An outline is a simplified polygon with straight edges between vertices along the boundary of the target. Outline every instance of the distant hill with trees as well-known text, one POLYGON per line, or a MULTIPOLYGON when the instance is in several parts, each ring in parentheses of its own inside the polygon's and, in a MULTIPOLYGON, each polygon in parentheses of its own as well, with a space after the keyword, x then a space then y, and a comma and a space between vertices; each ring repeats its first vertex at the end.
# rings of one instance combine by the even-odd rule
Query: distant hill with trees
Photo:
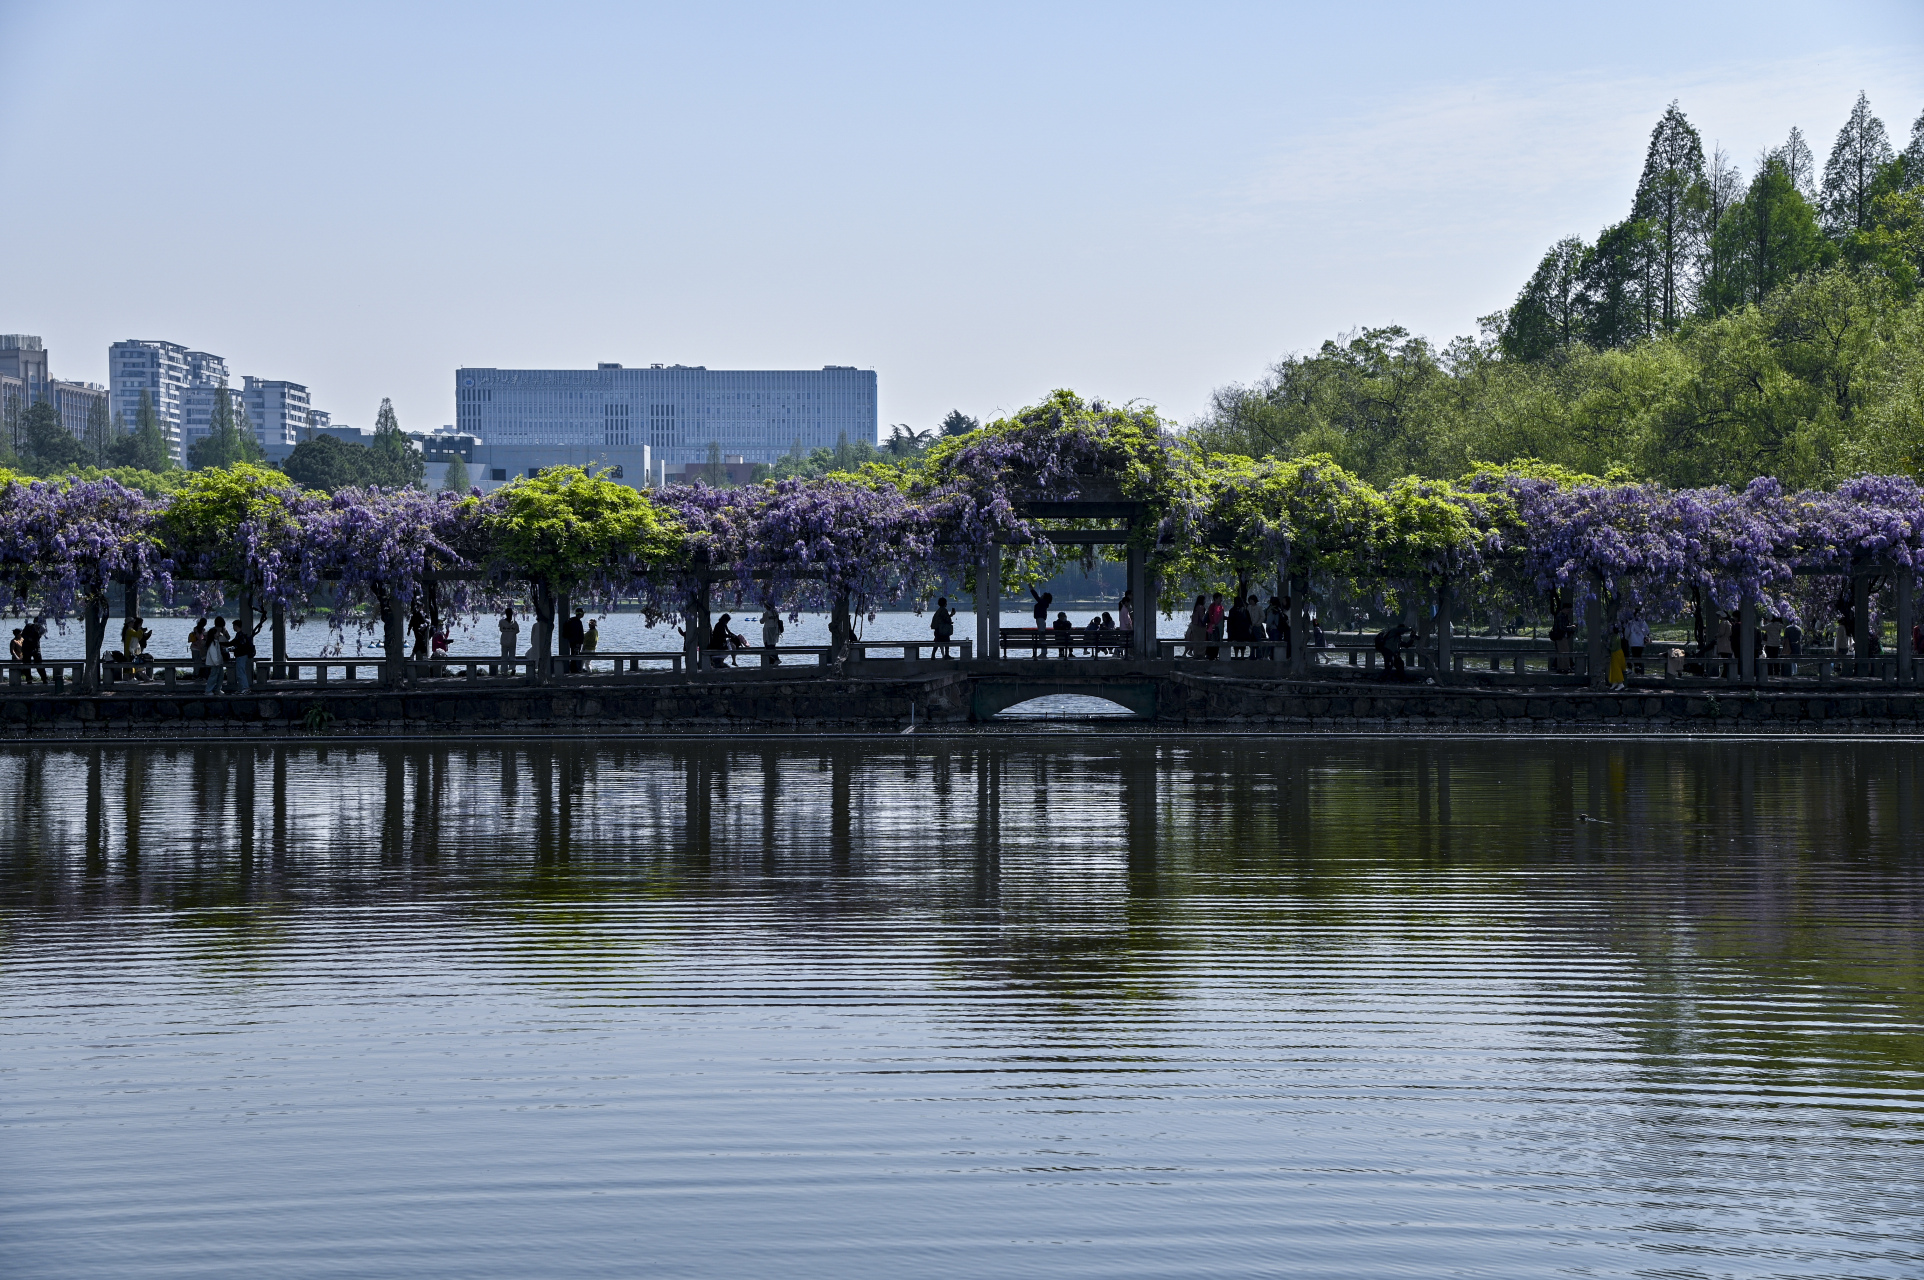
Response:
POLYGON ((1626 217, 1589 240, 1573 235, 1552 245, 1509 309, 1484 319, 1481 333, 1438 346, 1397 326, 1360 329, 1279 361, 1257 383, 1220 388, 1192 432, 1206 447, 1258 456, 1328 454, 1376 484, 1407 474, 1460 477, 1476 464, 1530 457, 1599 475, 1615 470, 1676 485, 1735 484, 1767 473, 1792 486, 1823 485, 1860 472, 1921 474, 1924 451, 1924 114, 1899 152, 1861 94, 1819 171, 1800 130, 1757 158, 1748 181, 1721 149, 1705 156, 1700 135, 1674 102, 1657 121, 1626 217))

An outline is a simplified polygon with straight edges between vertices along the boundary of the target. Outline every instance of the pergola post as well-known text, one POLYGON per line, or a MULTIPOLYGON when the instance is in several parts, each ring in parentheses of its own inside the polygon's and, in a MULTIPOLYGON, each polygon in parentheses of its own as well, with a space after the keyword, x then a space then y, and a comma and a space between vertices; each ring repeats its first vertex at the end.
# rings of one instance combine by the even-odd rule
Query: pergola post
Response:
POLYGON ((1311 632, 1308 624, 1307 595, 1307 578, 1303 576, 1286 577, 1285 582, 1289 604, 1289 622, 1291 637, 1289 660, 1289 675, 1293 678, 1307 678, 1311 652, 1311 632))
POLYGON ((1913 610, 1913 570, 1908 566, 1896 565, 1893 586, 1896 610, 1897 634, 1896 672, 1899 684, 1911 684, 1914 678, 1914 657, 1911 636, 1914 623, 1913 610))
POLYGON ((286 679, 287 641, 284 605, 277 600, 271 606, 271 664, 270 677, 276 680, 286 679))
POLYGON ((999 626, 1000 604, 1001 550, 999 545, 992 543, 984 549, 976 569, 975 606, 977 629, 976 656, 979 661, 1000 658, 999 626))
POLYGON ((1129 546, 1126 552, 1126 591, 1131 600, 1132 628, 1128 650, 1131 658, 1142 659, 1146 652, 1143 642, 1143 607, 1146 597, 1144 577, 1145 559, 1143 551, 1139 547, 1129 546))
POLYGON ((1606 675, 1604 664, 1604 614, 1600 580, 1593 579, 1591 591, 1585 605, 1584 618, 1588 683, 1591 688, 1602 688, 1606 675))
POLYGON ((1437 679, 1440 684, 1446 682, 1453 669, 1451 648, 1452 636, 1452 613, 1453 595, 1450 583, 1446 579, 1438 585, 1436 592, 1436 625, 1437 679))
POLYGON ((1758 604, 1754 597, 1746 594, 1740 602, 1739 670, 1742 678, 1746 683, 1754 683, 1758 676, 1756 657, 1757 650, 1756 639, 1759 617, 1758 604))
POLYGON ((1158 620, 1160 611, 1159 594, 1159 574, 1145 562, 1141 572, 1142 589, 1136 600, 1135 621, 1140 655, 1152 659, 1159 657, 1158 620))
POLYGON ((1852 590, 1855 631, 1853 639, 1853 675, 1864 676, 1873 674, 1866 661, 1877 653, 1878 647, 1870 615, 1870 591, 1871 573, 1860 567, 1853 573, 1852 590))

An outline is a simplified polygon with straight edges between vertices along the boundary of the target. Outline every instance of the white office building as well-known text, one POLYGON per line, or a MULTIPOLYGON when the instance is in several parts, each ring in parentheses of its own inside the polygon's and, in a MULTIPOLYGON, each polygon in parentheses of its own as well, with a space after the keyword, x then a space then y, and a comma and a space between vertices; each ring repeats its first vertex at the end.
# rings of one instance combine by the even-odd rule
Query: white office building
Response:
POLYGON ((727 371, 680 365, 636 368, 604 363, 593 370, 531 370, 463 368, 456 371, 457 431, 480 438, 491 449, 513 450, 519 467, 497 464, 500 470, 526 470, 535 454, 552 451, 576 456, 634 454, 646 445, 654 461, 677 466, 706 461, 711 446, 752 463, 772 463, 788 452, 835 446, 839 438, 875 442, 878 422, 876 372, 842 365, 807 371, 727 371))

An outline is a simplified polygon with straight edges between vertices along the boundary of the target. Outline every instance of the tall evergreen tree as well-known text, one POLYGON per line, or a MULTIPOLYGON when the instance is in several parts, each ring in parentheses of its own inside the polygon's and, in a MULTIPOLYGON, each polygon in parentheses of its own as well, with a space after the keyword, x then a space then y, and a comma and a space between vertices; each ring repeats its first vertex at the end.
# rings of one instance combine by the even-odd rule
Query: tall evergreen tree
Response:
POLYGON ((1674 329, 1681 319, 1690 289, 1689 273, 1697 243, 1703 232, 1702 215, 1706 203, 1704 159, 1700 137, 1673 100, 1653 130, 1633 204, 1633 218, 1646 224, 1650 232, 1656 297, 1652 299, 1657 323, 1665 330, 1674 329))
POLYGON ((1718 313, 1764 300, 1773 290, 1807 270, 1823 264, 1835 251, 1819 230, 1814 210, 1795 188, 1780 157, 1772 156, 1765 161, 1743 198, 1730 208, 1713 234, 1712 258, 1718 265, 1717 273, 1704 284, 1707 309, 1718 313))
POLYGON ((449 461, 442 484, 443 491, 461 494, 467 493, 473 487, 468 469, 464 460, 457 453, 449 461))
POLYGON ((1909 142, 1903 154, 1904 166, 1903 183, 1906 190, 1924 187, 1924 111, 1912 124, 1909 142))
POLYGON ((420 487, 425 473, 425 457, 402 431, 390 399, 384 398, 377 413, 374 435, 370 445, 369 482, 387 488, 420 487))
POLYGON ((712 441, 708 447, 706 462, 703 469, 702 477, 709 486, 716 488, 723 488, 729 486, 729 477, 718 442, 712 441))
POLYGON ((22 447, 19 451, 23 461, 42 475, 60 475, 96 462, 90 449, 67 429, 54 405, 42 399, 27 408, 22 419, 22 447))
POLYGON ((1505 316, 1498 338, 1499 348, 1508 359, 1539 360, 1584 341, 1586 325, 1582 291, 1590 250, 1580 237, 1567 237, 1552 246, 1505 316))
POLYGON ((85 443, 93 455, 95 466, 106 466, 107 451, 114 437, 106 402, 106 397, 102 395, 94 399, 89 405, 85 436, 85 443))
POLYGON ((176 461, 148 392, 143 390, 136 410, 135 425, 132 434, 121 434, 110 447, 108 457, 111 464, 160 473, 175 467, 176 461))
POLYGON ((1869 227, 1874 184, 1881 168, 1892 160, 1893 154, 1883 122, 1872 114, 1866 93, 1860 93, 1849 118, 1840 132, 1824 169, 1822 204, 1825 228, 1835 239, 1869 227))
POLYGON ((1814 155, 1800 128, 1793 126, 1785 143, 1771 153, 1781 159, 1793 186, 1807 201, 1815 205, 1819 196, 1814 155))
POLYGON ((1587 341, 1598 347, 1626 347, 1654 332, 1657 316, 1657 278, 1655 237, 1649 224, 1635 218, 1605 229, 1586 260, 1582 276, 1582 303, 1587 341))
POLYGON ((238 462, 260 462, 264 454, 248 420, 244 406, 238 403, 238 397, 229 390, 223 377, 217 386, 207 435, 194 443, 189 450, 189 465, 193 470, 228 466, 238 462))

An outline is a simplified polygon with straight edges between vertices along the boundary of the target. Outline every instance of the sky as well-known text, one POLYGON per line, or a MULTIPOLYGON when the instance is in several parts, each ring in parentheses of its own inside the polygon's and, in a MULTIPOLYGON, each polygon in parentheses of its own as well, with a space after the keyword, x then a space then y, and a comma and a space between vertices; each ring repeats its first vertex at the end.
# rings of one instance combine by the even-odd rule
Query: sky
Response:
POLYGON ((1901 147, 1924 106, 1924 3, 1799 3, 1091 5, 432 4, 0 3, 0 129, 14 157, 0 182, 0 331, 41 334, 57 378, 104 382, 110 341, 157 337, 225 356, 232 374, 301 381, 338 422, 369 427, 384 396, 413 431, 452 422, 456 367, 581 368, 605 361, 770 369, 850 364, 878 371, 881 423, 931 427, 951 408, 991 419, 1064 387, 1112 401, 1143 400, 1186 423, 1206 408, 1212 388, 1257 379, 1272 361, 1356 327, 1396 324, 1443 342, 1510 302, 1548 244, 1625 218, 1651 126, 1670 100, 1744 168, 1799 125, 1822 160, 1861 89, 1901 147))

